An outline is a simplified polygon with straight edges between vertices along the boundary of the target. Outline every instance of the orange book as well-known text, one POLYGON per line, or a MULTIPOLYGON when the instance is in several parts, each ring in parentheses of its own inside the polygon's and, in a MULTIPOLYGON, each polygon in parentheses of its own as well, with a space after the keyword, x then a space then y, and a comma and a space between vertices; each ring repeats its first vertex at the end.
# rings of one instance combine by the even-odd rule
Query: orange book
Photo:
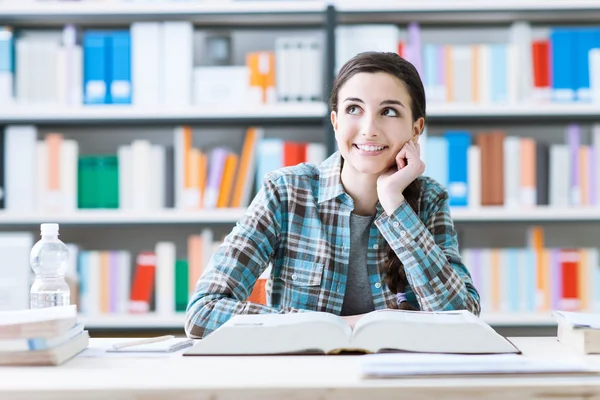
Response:
POLYGON ((99 251, 100 271, 100 306, 99 308, 101 313, 105 314, 110 312, 110 272, 110 268, 109 251, 99 251))
POLYGON ((445 75, 444 79, 446 86, 446 101, 450 103, 454 101, 453 71, 452 52, 452 46, 447 45, 444 46, 445 54, 445 75))
POLYGON ((203 202, 208 170, 208 159, 206 154, 200 151, 199 154, 198 171, 199 177, 198 186, 199 194, 199 198, 198 207, 203 209, 203 202))
POLYGON ((187 126, 182 127, 184 135, 183 140, 184 138, 184 147, 183 151, 184 157, 184 169, 183 167, 185 177, 184 182, 184 188, 187 189, 193 187, 191 181, 192 183, 192 177, 190 171, 190 151, 192 148, 192 128, 187 126))
POLYGON ((531 247, 534 252, 536 259, 536 264, 535 266, 537 274, 536 292, 537 292, 536 298, 540 299, 537 305, 537 311, 544 311, 549 310, 550 305, 549 294, 548 260, 547 255, 544 260, 544 247, 543 228, 539 226, 533 226, 529 232, 529 247, 531 247))
POLYGON ((472 98, 474 102, 481 102, 480 95, 479 82, 480 70, 481 66, 480 63, 480 55, 479 57, 480 48, 477 44, 472 47, 473 56, 472 61, 473 61, 472 89, 472 98))
POLYGON ((58 133, 50 133, 45 136, 48 152, 48 188, 50 193, 55 192, 59 192, 61 188, 60 185, 60 174, 61 146, 63 139, 62 135, 58 133))
POLYGON ((500 261, 500 250, 496 249, 491 249, 491 272, 493 285, 492 288, 492 310, 496 312, 500 311, 501 305, 502 277, 500 261))
POLYGON ((273 51, 268 51, 264 52, 261 52, 261 58, 260 63, 261 71, 260 71, 263 76, 263 103, 272 103, 276 101, 276 82, 275 59, 275 55, 273 51), (265 67, 265 70, 262 69, 265 67))
POLYGON ((249 69, 249 81, 251 102, 263 102, 263 94, 265 85, 264 80, 264 76, 260 72, 260 56, 258 52, 251 52, 246 54, 246 64, 249 69))
POLYGON ((254 154, 256 150, 258 136, 256 128, 252 127, 247 130, 242 150, 238 171, 236 177, 236 182, 234 186, 233 194, 230 206, 236 208, 241 206, 243 196, 246 185, 250 185, 253 174, 250 169, 254 170, 254 165, 252 165, 254 158, 254 154))
POLYGON ((590 310, 590 299, 591 295, 590 290, 590 279, 593 279, 589 275, 589 262, 590 262, 587 249, 579 249, 579 254, 578 275, 579 279, 578 283, 580 303, 580 310, 590 310))
POLYGON ((536 205, 536 143, 534 139, 530 138, 520 138, 520 147, 521 153, 520 157, 521 161, 521 182, 520 186, 521 192, 521 198, 520 200, 522 205, 532 207, 536 205))
POLYGON ((238 162, 238 155, 234 153, 229 153, 226 159, 223 173, 223 177, 218 199, 217 202, 217 208, 225 208, 229 206, 230 202, 232 189, 238 162))
POLYGON ((550 268, 551 270, 550 261, 550 253, 547 249, 542 249, 539 253, 540 257, 538 263, 538 281, 540 284, 540 289, 542 301, 540 306, 539 311, 549 311, 551 308, 551 297, 550 293, 551 283, 550 268))
POLYGON ((548 88, 550 85, 550 47, 549 42, 546 38, 545 40, 532 41, 532 52, 533 82, 535 88, 548 88))
POLYGON ((187 241, 188 263, 188 270, 189 294, 193 293, 198 280, 201 277, 203 269, 203 241, 201 235, 190 235, 187 241))
POLYGON ((147 252, 149 251, 139 253, 136 259, 136 266, 131 288, 130 301, 130 313, 144 313, 149 312, 153 296, 155 283, 156 257, 154 252, 147 252))
POLYGON ((256 283, 251 294, 248 299, 249 302, 266 305, 266 285, 267 279, 263 278, 259 278, 256 283))
POLYGON ((399 41, 398 43, 398 47, 397 52, 400 57, 405 58, 405 45, 403 41, 399 41))

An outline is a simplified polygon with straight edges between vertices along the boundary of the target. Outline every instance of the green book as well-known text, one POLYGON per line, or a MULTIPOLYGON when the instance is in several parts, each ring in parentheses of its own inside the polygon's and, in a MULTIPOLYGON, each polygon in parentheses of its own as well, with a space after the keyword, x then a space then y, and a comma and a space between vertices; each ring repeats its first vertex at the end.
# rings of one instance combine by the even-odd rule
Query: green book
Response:
POLYGON ((175 266, 175 308, 176 312, 185 312, 187 307, 188 301, 189 285, 188 262, 186 259, 177 259, 175 266))

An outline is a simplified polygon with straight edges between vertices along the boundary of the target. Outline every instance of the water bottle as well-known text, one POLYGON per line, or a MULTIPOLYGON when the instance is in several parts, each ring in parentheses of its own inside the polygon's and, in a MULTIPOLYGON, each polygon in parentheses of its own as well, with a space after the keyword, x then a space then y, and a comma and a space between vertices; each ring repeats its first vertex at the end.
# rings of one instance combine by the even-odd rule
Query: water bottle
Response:
POLYGON ((41 225, 41 238, 33 247, 30 253, 30 265, 35 274, 35 280, 30 291, 30 308, 41 308, 57 306, 65 306, 70 304, 70 290, 68 285, 65 280, 65 276, 68 266, 68 251, 67 247, 58 237, 59 226, 55 223, 45 223, 41 225))

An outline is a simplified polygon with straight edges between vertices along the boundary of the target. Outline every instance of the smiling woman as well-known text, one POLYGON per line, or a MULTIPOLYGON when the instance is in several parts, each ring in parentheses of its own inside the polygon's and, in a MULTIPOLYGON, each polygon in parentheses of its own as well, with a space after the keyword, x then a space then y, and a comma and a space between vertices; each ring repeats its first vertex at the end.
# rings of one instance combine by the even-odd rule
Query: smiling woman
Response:
POLYGON ((358 54, 343 66, 334 84, 331 96, 331 118, 339 150, 319 165, 305 164, 280 169, 268 174, 248 210, 212 257, 204 275, 199 280, 186 312, 186 332, 191 337, 205 337, 236 314, 279 313, 322 311, 344 316, 351 326, 364 314, 374 310, 389 308, 416 309, 428 311, 466 309, 476 314, 480 313, 479 295, 460 257, 457 238, 450 215, 446 190, 433 180, 422 176, 425 167, 420 158, 418 139, 425 124, 425 95, 422 83, 414 66, 394 53, 368 53, 358 54), (248 302, 258 277, 271 265, 266 305, 248 302))

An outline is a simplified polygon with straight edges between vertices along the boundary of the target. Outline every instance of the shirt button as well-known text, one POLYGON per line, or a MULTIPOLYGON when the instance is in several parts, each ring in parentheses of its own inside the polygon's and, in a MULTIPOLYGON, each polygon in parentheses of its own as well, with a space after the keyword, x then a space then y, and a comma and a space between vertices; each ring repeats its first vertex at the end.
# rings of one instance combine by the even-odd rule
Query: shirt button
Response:
POLYGON ((400 233, 400 234, 403 238, 406 234, 406 231, 404 230, 403 229, 400 233))
POLYGON ((398 222, 394 222, 393 225, 395 227, 399 227, 399 223, 398 222))
POLYGON ((373 247, 374 250, 380 249, 379 248, 378 244, 374 244, 373 247))
POLYGON ((297 275, 295 274, 293 274, 291 278, 293 279, 291 280, 296 280, 297 279, 297 275))
POLYGON ((378 282, 376 284, 375 282, 375 286, 377 289, 381 288, 381 284, 382 283, 378 282))

